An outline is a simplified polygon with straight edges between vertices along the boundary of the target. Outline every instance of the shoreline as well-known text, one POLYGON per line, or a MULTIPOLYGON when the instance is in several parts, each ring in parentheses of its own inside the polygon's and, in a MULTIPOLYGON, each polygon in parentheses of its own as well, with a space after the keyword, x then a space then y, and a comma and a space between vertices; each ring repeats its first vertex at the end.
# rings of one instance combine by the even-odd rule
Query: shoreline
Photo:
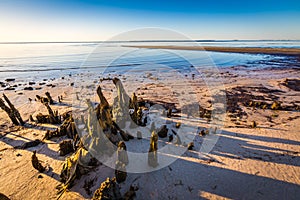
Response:
POLYGON ((232 53, 239 53, 260 54, 279 55, 294 56, 300 56, 300 49, 298 48, 268 48, 262 47, 264 48, 256 47, 228 47, 208 46, 174 46, 168 45, 164 46, 160 45, 122 45, 122 47, 144 48, 151 49, 159 49, 180 50, 184 50, 205 51, 221 52, 232 53))

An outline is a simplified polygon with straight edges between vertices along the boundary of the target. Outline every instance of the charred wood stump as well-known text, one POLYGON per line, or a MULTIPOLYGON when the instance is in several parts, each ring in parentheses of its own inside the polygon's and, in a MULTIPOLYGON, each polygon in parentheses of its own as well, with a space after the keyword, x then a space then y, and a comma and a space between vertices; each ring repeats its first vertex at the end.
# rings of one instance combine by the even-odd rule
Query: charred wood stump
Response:
POLYGON ((116 162, 115 171, 116 181, 119 183, 121 183, 125 181, 127 177, 126 167, 125 163, 123 163, 118 161, 116 162))
MULTIPOLYGON (((119 139, 118 138, 117 133, 119 132, 123 140, 128 141, 129 139, 133 139, 134 137, 128 133, 122 130, 119 126, 120 124, 113 120, 112 112, 113 113, 114 113, 108 103, 108 102, 103 94, 100 86, 98 86, 97 91, 98 96, 100 100, 100 104, 96 107, 96 113, 97 121, 93 117, 93 113, 89 116, 91 116, 89 121, 96 121, 99 123, 101 129, 106 133, 105 135, 109 138, 112 143, 117 144, 121 140, 119 139)), ((90 112, 95 112, 91 109, 93 108, 90 102, 88 100, 87 102, 90 112)), ((129 115, 129 111, 128 113, 128 117, 129 115)))
POLYGON ((19 112, 10 101, 5 94, 3 94, 4 100, 7 102, 8 106, 6 105, 4 101, 0 98, 0 105, 1 109, 2 109, 7 113, 13 124, 18 125, 24 125, 24 122, 19 112))
POLYGON ((10 200, 7 196, 2 193, 0 193, 0 200, 10 200))
POLYGON ((59 152, 60 156, 63 156, 68 154, 72 152, 74 152, 74 150, 73 141, 71 140, 66 140, 62 141, 59 145, 59 150, 60 148, 59 152))
POLYGON ((163 125, 158 131, 158 133, 157 133, 160 138, 164 138, 167 137, 168 129, 166 125, 163 125))
POLYGON ((45 167, 43 167, 41 163, 38 159, 36 155, 36 151, 33 151, 32 159, 31 159, 33 167, 39 171, 41 173, 45 171, 45 167))
POLYGON ((54 104, 54 101, 49 92, 47 92, 45 93, 46 97, 41 97, 43 96, 36 95, 36 99, 42 103, 45 104, 45 103, 49 103, 50 105, 54 104))
MULTIPOLYGON (((43 139, 47 139, 48 140, 55 137, 59 137, 67 135, 68 137, 74 140, 74 143, 76 143, 78 138, 77 136, 78 134, 77 130, 75 126, 75 123, 72 116, 68 117, 70 118, 65 119, 61 126, 55 130, 53 131, 47 130, 47 131, 43 139)), ((38 119, 38 116, 37 117, 38 119)))
POLYGON ((158 164, 157 150, 158 150, 157 144, 158 140, 158 136, 155 131, 153 131, 150 139, 150 147, 148 153, 148 165, 152 167, 156 167, 158 164))
POLYGON ((51 104, 51 106, 54 102, 49 92, 46 92, 45 94, 47 97, 49 104, 51 104))
POLYGON ((100 125, 103 130, 106 130, 112 127, 112 120, 111 109, 108 103, 108 102, 102 92, 102 90, 100 86, 98 86, 97 91, 98 96, 100 100, 100 104, 97 106, 96 111, 96 115, 100 125))
POLYGON ((36 116, 38 124, 39 123, 46 123, 55 124, 59 124, 61 123, 61 119, 60 116, 59 116, 57 111, 54 112, 51 108, 48 103, 44 103, 44 104, 48 111, 48 115, 43 115, 45 114, 40 113, 36 116))
POLYGON ((132 123, 132 120, 129 111, 130 106, 130 102, 134 103, 130 98, 126 92, 121 81, 117 78, 114 78, 113 81, 117 89, 117 96, 114 100, 113 108, 112 112, 116 123, 117 123, 120 128, 124 128, 126 126, 126 122, 132 123))
POLYGON ((121 141, 120 143, 119 141, 117 152, 117 157, 118 161, 124 163, 126 165, 128 165, 129 162, 128 158, 128 154, 127 154, 125 142, 121 141))
POLYGON ((116 181, 116 178, 110 179, 111 178, 107 178, 106 181, 102 182, 100 188, 96 190, 93 196, 92 200, 97 200, 112 199, 119 200, 123 199, 121 193, 120 194, 120 189, 116 181))

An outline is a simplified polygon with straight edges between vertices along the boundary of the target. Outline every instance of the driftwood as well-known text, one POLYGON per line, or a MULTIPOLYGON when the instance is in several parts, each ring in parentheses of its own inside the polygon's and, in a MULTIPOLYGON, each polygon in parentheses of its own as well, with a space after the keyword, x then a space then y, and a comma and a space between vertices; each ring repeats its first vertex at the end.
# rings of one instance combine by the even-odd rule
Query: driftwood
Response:
POLYGON ((4 101, 0 98, 0 105, 1 109, 2 109, 7 113, 13 124, 18 125, 24 125, 24 122, 19 112, 10 101, 4 93, 3 95, 4 99, 7 103, 8 105, 9 106, 5 105, 4 101))

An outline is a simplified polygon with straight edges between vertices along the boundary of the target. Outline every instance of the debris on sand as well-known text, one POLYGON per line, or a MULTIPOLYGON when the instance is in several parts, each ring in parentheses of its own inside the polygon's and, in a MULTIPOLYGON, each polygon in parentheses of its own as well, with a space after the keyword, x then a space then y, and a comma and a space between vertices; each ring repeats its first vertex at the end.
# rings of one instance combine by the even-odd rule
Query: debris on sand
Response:
POLYGON ((116 178, 111 178, 113 179, 107 178, 103 183, 102 181, 100 188, 96 190, 93 196, 92 200, 111 200, 109 199, 119 200, 123 199, 121 193, 120 194, 120 189, 116 181, 116 178))
POLYGON ((55 130, 47 130, 45 135, 43 139, 43 140, 47 139, 45 140, 50 140, 51 138, 64 136, 65 134, 61 132, 60 131, 58 128, 55 130))
POLYGON ((32 159, 31 159, 33 167, 39 171, 41 173, 45 171, 45 167, 43 167, 41 163, 38 159, 36 155, 36 151, 33 151, 32 159))
POLYGON ((14 125, 24 125, 24 122, 19 112, 10 101, 4 93, 3 96, 3 97, 6 102, 7 102, 8 106, 6 105, 2 99, 1 97, 0 100, 0 108, 4 110, 8 115, 14 125))

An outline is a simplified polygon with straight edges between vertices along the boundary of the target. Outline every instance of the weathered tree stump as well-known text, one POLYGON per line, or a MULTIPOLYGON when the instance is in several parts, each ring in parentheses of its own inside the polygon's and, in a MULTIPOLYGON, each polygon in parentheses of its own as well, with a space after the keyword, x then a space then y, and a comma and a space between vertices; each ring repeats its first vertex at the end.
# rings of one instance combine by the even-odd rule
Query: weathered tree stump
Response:
POLYGON ((50 105, 51 103, 51 106, 54 102, 54 101, 51 96, 49 92, 46 92, 45 95, 46 95, 49 102, 50 105))
POLYGON ((64 156, 72 152, 74 152, 74 150, 73 141, 71 140, 66 140, 62 141, 59 145, 59 150, 60 148, 59 152, 60 156, 64 156))
POLYGON ((160 138, 164 138, 167 137, 168 129, 166 125, 163 125, 158 131, 158 133, 157 133, 160 138))
POLYGON ((106 181, 102 182, 100 188, 96 190, 93 196, 92 200, 108 200, 110 199, 119 200, 123 199, 121 193, 120 194, 120 189, 116 181, 116 178, 110 179, 111 178, 107 178, 106 181))
POLYGON ((33 167, 39 171, 41 173, 45 171, 45 166, 44 168, 38 159, 36 155, 36 151, 33 151, 32 159, 31 159, 33 167))
POLYGON ((119 183, 121 183, 125 181, 127 177, 126 167, 125 163, 119 162, 118 161, 116 162, 115 171, 116 181, 119 183))
POLYGON ((118 161, 125 164, 126 165, 128 165, 129 161, 128 158, 128 154, 127 154, 125 142, 121 141, 120 141, 118 145, 117 153, 117 157, 118 161))
POLYGON ((61 123, 61 119, 57 111, 54 112, 49 105, 49 103, 43 103, 47 109, 48 111, 48 115, 43 115, 45 114, 40 113, 36 116, 37 120, 37 123, 46 123, 55 124, 59 124, 61 123))
POLYGON ((8 115, 14 125, 24 125, 24 122, 19 112, 10 101, 4 93, 3 95, 4 99, 7 103, 8 105, 9 106, 5 105, 4 101, 0 98, 0 105, 1 109, 3 109, 8 115))
POLYGON ((157 150, 158 150, 157 144, 158 140, 158 136, 156 132, 154 131, 153 130, 150 140, 150 147, 148 153, 148 165, 152 167, 156 167, 158 164, 157 150))

